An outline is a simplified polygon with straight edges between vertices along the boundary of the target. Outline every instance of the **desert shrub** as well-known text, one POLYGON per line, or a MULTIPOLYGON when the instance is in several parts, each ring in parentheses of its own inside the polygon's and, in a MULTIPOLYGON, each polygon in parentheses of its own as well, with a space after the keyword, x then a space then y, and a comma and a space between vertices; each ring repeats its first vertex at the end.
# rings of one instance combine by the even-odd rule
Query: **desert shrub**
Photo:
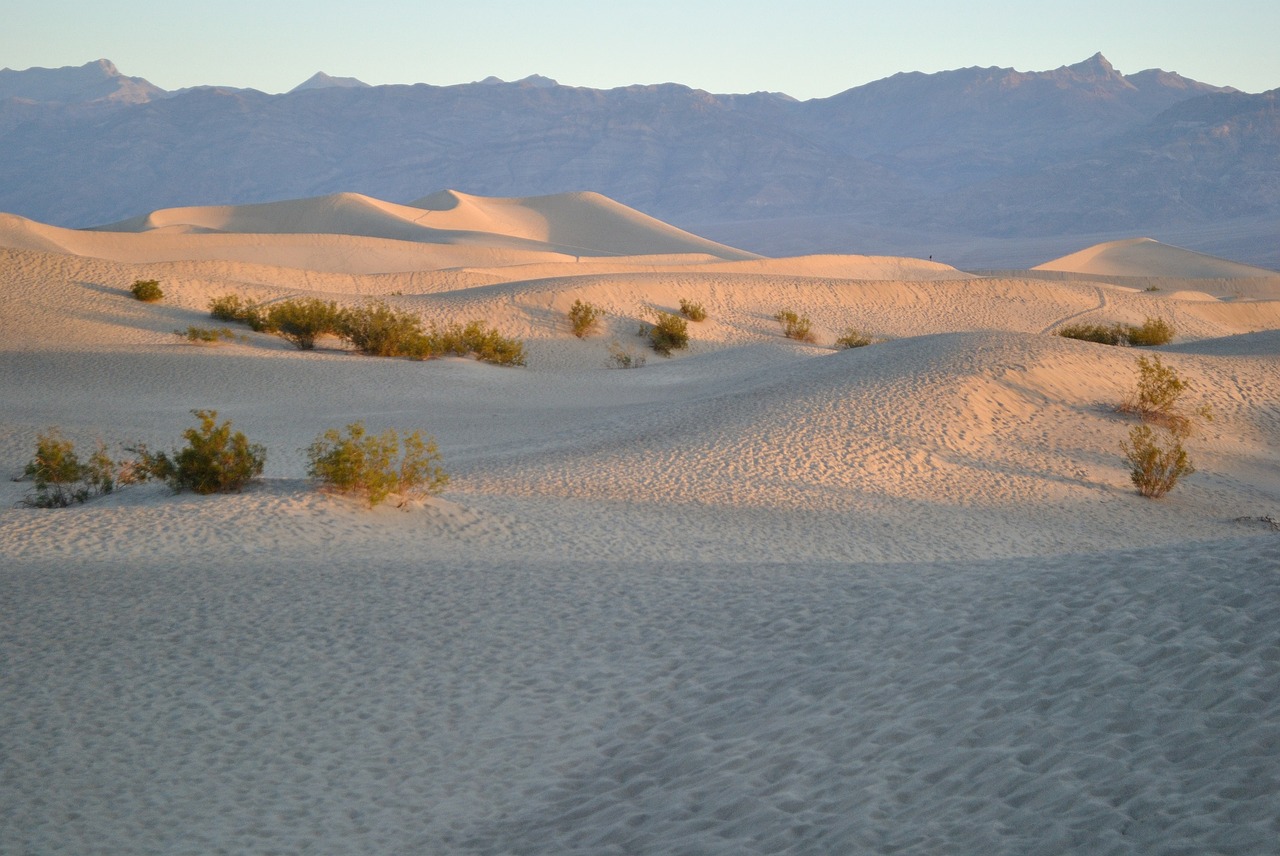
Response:
POLYGON ((24 505, 43 508, 66 507, 74 503, 83 503, 93 496, 112 492, 118 482, 131 480, 120 475, 121 467, 108 455, 105 445, 101 443, 86 462, 81 462, 71 441, 64 439, 55 427, 37 436, 37 447, 35 455, 24 468, 24 477, 32 480, 35 492, 21 500, 24 505))
POLYGON ((696 322, 700 322, 706 319, 707 314, 702 304, 684 299, 680 299, 680 313, 689 320, 696 322))
POLYGON ((1127 340, 1126 328, 1119 324, 1095 324, 1079 323, 1061 327, 1057 332, 1057 336, 1108 345, 1118 345, 1127 340))
POLYGON ((811 320, 806 316, 800 316, 790 309, 785 309, 778 312, 774 317, 782 325, 785 338, 808 343, 815 342, 814 336, 811 331, 811 320))
POLYGON ((378 435, 367 434, 361 421, 346 426, 345 435, 334 429, 329 429, 308 447, 309 475, 336 491, 365 497, 372 509, 394 492, 405 499, 436 493, 448 483, 448 476, 440 467, 440 457, 434 438, 424 438, 416 431, 401 438, 397 431, 390 429, 378 435))
POLYGON ((362 354, 387 357, 406 356, 423 359, 431 355, 429 351, 429 341, 418 317, 411 313, 394 309, 382 303, 374 303, 365 306, 343 310, 338 325, 338 334, 362 354))
POLYGON ((1175 331, 1172 325, 1162 319, 1148 317, 1140 327, 1118 323, 1106 324, 1095 324, 1081 323, 1063 326, 1057 332, 1058 336, 1109 345, 1153 346, 1166 344, 1174 339, 1175 331))
POLYGON ((622 369, 638 368, 644 366, 646 361, 644 355, 633 353, 630 349, 623 346, 615 340, 608 347, 609 353, 608 364, 612 367, 622 369))
POLYGON ((340 334, 342 313, 333 301, 324 301, 317 298, 287 300, 270 306, 266 311, 263 329, 276 334, 289 341, 301 350, 313 350, 317 337, 326 334, 340 334))
POLYGON ((1176 430, 1162 429, 1160 438, 1149 425, 1142 424, 1132 427, 1128 442, 1122 442, 1121 446, 1129 463, 1131 480, 1141 495, 1150 498, 1159 498, 1169 492, 1181 477, 1194 473, 1195 469, 1181 443, 1181 436, 1176 430))
POLYGON ((130 288, 131 293, 137 300, 145 302, 155 302, 163 299, 163 292, 157 280, 136 280, 130 288))
POLYGON ((475 320, 463 325, 455 323, 442 327, 433 325, 426 338, 428 356, 455 354, 460 356, 471 355, 482 361, 505 366, 521 366, 526 364, 522 341, 502 336, 496 329, 486 327, 481 321, 475 320))
POLYGON ((1139 357, 1136 364, 1138 375, 1135 388, 1120 405, 1120 411, 1138 415, 1143 421, 1178 426, 1184 431, 1190 419, 1184 412, 1179 401, 1188 386, 1173 367, 1164 365, 1157 354, 1149 358, 1145 356, 1139 357))
POLYGON ((841 336, 837 338, 835 343, 838 349, 850 349, 864 347, 873 344, 873 338, 852 327, 847 329, 841 336))
POLYGON ((574 335, 579 338, 584 338, 590 335, 598 328, 599 322, 604 313, 601 309, 593 304, 579 300, 575 300, 568 313, 569 318, 574 335))
POLYGON ((139 463, 144 477, 154 477, 164 481, 176 492, 188 489, 201 494, 238 491, 262 474, 266 455, 264 446, 250 443, 242 432, 231 433, 231 421, 217 425, 217 411, 193 409, 192 413, 199 421, 199 426, 187 429, 184 434, 188 446, 170 453, 153 453, 141 446, 133 449, 139 456, 139 463))
POLYGON ((250 303, 238 295, 230 294, 212 298, 209 307, 212 319, 246 324, 255 331, 263 332, 266 324, 265 314, 262 308, 257 304, 250 303))
POLYGON ((189 326, 185 331, 175 331, 175 335, 185 338, 188 342, 212 344, 224 340, 229 341, 234 340, 236 334, 229 328, 208 328, 196 326, 189 326))
POLYGON ((666 312, 659 312, 654 323, 647 330, 647 335, 650 341, 650 345, 654 351, 668 357, 672 351, 687 348, 689 339, 686 319, 666 312))
POLYGON ((1126 332, 1127 343, 1133 346, 1157 346, 1169 343, 1175 337, 1175 331, 1172 325, 1162 319, 1148 317, 1140 327, 1128 326, 1126 332))

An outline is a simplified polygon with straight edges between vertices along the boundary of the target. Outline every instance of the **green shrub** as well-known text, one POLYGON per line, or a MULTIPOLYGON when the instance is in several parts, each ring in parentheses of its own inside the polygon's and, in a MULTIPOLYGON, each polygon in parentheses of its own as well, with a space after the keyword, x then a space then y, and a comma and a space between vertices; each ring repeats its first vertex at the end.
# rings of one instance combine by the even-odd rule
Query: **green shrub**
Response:
POLYGON ((176 492, 188 489, 201 494, 238 491, 262 474, 266 455, 264 446, 249 443, 244 434, 239 432, 232 433, 230 420, 217 426, 217 411, 193 410, 193 414, 200 422, 200 426, 187 429, 184 434, 188 446, 171 454, 153 453, 141 446, 134 449, 139 455, 139 463, 144 477, 153 477, 165 481, 176 492))
POLYGON ((482 361, 505 366, 521 366, 525 364, 523 342, 502 336, 496 329, 486 328, 483 322, 476 320, 463 325, 454 323, 442 328, 433 325, 427 336, 427 356, 446 355, 450 354, 462 356, 471 355, 482 361))
POLYGON ((29 507, 49 508, 66 507, 74 503, 83 503, 93 496, 112 492, 118 482, 127 482, 129 478, 120 474, 121 467, 108 455, 104 444, 100 443, 86 463, 80 461, 72 442, 63 438, 55 427, 37 436, 36 456, 24 468, 24 477, 33 480, 35 493, 24 498, 21 503, 29 507))
POLYGON ((131 293, 137 300, 145 302, 155 302, 163 299, 163 292, 157 280, 136 280, 130 288, 131 293))
POLYGON ((666 312, 659 312, 653 325, 647 329, 647 333, 652 349, 656 352, 665 356, 669 356, 673 350, 687 349, 689 340, 686 319, 666 312))
POLYGON ((609 354, 608 363, 612 368, 629 369, 643 367, 646 361, 643 354, 636 354, 615 340, 608 346, 609 354))
POLYGON ((1181 437, 1175 430, 1163 429, 1163 437, 1158 438, 1150 426, 1143 424, 1131 428, 1128 442, 1122 442, 1121 447, 1129 463, 1131 480, 1141 495, 1150 498, 1159 498, 1170 491, 1181 477, 1193 474, 1195 470, 1180 442, 1181 437))
POLYGON ((1172 325, 1162 319, 1147 317, 1141 326, 1126 325, 1121 323, 1105 324, 1095 324, 1081 323, 1064 326, 1057 331, 1058 336, 1109 345, 1127 344, 1133 346, 1150 346, 1166 344, 1174 339, 1175 331, 1172 325))
POLYGON ((216 320, 226 321, 246 324, 255 331, 260 332, 264 331, 266 324, 265 314, 260 305, 249 303, 238 295, 229 294, 210 299, 210 316, 216 320))
POLYGON ((813 344, 815 340, 811 330, 811 320, 806 316, 800 316, 788 309, 779 311, 774 317, 782 325, 785 338, 813 344))
POLYGON ((216 329, 196 326, 190 326, 184 331, 175 331, 175 335, 185 338, 188 342, 212 344, 222 340, 231 341, 235 339, 235 333, 230 329, 225 327, 216 329))
POLYGON ((864 347, 872 344, 874 339, 854 328, 847 328, 844 334, 837 338, 835 343, 838 349, 850 349, 864 347))
POLYGON ((700 322, 706 320, 707 314, 702 304, 682 299, 680 301, 680 313, 686 318, 695 322, 700 322))
POLYGON ((315 339, 324 334, 339 335, 341 328, 342 313, 333 301, 324 301, 317 298, 287 300, 270 306, 266 312, 263 330, 277 334, 289 341, 301 350, 312 350, 315 346, 315 339))
POLYGON ((338 334, 362 354, 373 356, 392 357, 403 356, 424 359, 430 356, 430 343, 418 317, 414 314, 394 309, 383 303, 373 303, 362 307, 343 310, 338 325, 338 334))
POLYGON ((574 335, 579 338, 585 338, 595 331, 598 327, 600 319, 604 313, 600 308, 590 303, 586 303, 576 299, 568 313, 569 318, 574 335))
MULTIPOLYGON (((1181 408, 1180 399, 1188 386, 1173 367, 1164 365, 1158 355, 1138 357, 1136 365, 1138 376, 1134 391, 1122 402, 1119 408, 1122 412, 1135 413, 1145 422, 1153 422, 1170 426, 1184 433, 1191 421, 1181 408)), ((1208 416, 1207 411, 1202 411, 1203 415, 1208 416)))
POLYGON ((1127 342, 1132 346, 1157 346, 1166 344, 1172 341, 1175 335, 1175 331, 1172 325, 1162 319, 1148 317, 1140 327, 1129 326, 1126 331, 1127 342))
POLYGON ((345 493, 363 496, 372 508, 394 493, 406 499, 436 493, 448 483, 448 475, 439 467, 440 457, 434 438, 424 438, 416 431, 402 438, 393 428, 375 436, 367 434, 361 421, 347 425, 345 436, 336 429, 329 429, 308 447, 309 475, 331 488, 345 493))
POLYGON ((1060 327, 1056 334, 1062 337, 1108 345, 1118 345, 1127 340, 1127 333, 1124 325, 1116 324, 1092 324, 1080 323, 1060 327))

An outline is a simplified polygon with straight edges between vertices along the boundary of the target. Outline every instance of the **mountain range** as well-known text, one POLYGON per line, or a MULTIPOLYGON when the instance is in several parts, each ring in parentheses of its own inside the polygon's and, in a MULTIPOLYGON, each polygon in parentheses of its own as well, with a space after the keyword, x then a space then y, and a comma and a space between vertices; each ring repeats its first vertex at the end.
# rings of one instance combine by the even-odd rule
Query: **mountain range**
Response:
POLYGON ((319 73, 286 94, 212 86, 167 92, 102 60, 77 68, 0 70, 0 209, 51 224, 82 227, 133 217, 161 207, 242 204, 351 192, 402 202, 446 188, 485 196, 518 197, 590 190, 717 241, 770 255, 824 252, 935 255, 957 265, 1000 267, 1041 260, 1102 240, 1144 235, 1263 266, 1280 269, 1280 89, 1253 95, 1155 69, 1122 75, 1100 53, 1080 63, 1038 73, 991 67, 896 75, 825 98, 800 101, 780 93, 714 94, 672 83, 603 90, 563 86, 546 77, 445 86, 368 84, 319 73))

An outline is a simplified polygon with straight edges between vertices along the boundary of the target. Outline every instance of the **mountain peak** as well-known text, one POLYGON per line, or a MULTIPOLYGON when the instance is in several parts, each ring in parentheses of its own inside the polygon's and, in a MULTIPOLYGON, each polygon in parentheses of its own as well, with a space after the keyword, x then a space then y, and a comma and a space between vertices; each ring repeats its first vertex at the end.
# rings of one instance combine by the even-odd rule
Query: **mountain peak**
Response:
POLYGON ((370 85, 353 77, 336 77, 329 75, 322 71, 318 72, 294 88, 290 92, 296 92, 314 89, 333 88, 368 88, 370 85))
POLYGON ((166 95, 165 91, 142 78, 123 76, 111 60, 103 58, 78 67, 45 68, 35 67, 23 70, 0 69, 0 99, 13 98, 42 103, 88 103, 93 102, 144 103, 166 95))
POLYGON ((1121 76, 1102 53, 1099 52, 1083 61, 1063 68, 1072 72, 1083 78, 1094 79, 1117 77, 1121 76))

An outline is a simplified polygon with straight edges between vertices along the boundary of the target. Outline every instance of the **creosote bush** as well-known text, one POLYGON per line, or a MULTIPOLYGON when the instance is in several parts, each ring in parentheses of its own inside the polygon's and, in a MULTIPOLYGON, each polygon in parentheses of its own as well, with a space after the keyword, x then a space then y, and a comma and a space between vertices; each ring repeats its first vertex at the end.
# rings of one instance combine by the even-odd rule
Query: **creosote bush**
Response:
POLYGON ((302 351, 314 349, 316 339, 322 335, 340 335, 342 315, 335 302, 315 298, 289 300, 272 305, 266 309, 264 330, 274 333, 289 341, 302 351))
POLYGON ((286 300, 264 308, 246 303, 238 295, 227 295, 211 301, 211 314, 218 319, 242 321, 259 331, 277 334, 287 339, 300 349, 312 349, 320 335, 336 335, 364 355, 387 357, 404 357, 421 360, 450 355, 473 355, 479 360, 505 366, 525 365, 523 342, 503 335, 479 321, 463 324, 433 325, 425 331, 417 314, 395 309, 381 302, 350 308, 339 308, 336 303, 312 298, 286 300))
POLYGON ((642 368, 646 361, 644 355, 633 353, 630 349, 623 346, 615 340, 608 345, 609 354, 608 363, 611 367, 622 369, 642 368))
POLYGON ((1119 407, 1120 411, 1137 414, 1144 424, 1131 428, 1128 441, 1120 444, 1130 467, 1131 480, 1142 495, 1151 498, 1159 498, 1172 489, 1181 477, 1196 472, 1181 442, 1190 435, 1196 419, 1212 420, 1212 415, 1207 405, 1189 414, 1180 401, 1188 386, 1173 367, 1164 365, 1157 355, 1139 357, 1137 361, 1138 379, 1134 390, 1119 407), (1145 423, 1154 423, 1158 430, 1145 423))
POLYGON ((137 300, 145 302, 155 302, 163 299, 163 292, 157 280, 136 280, 130 288, 131 293, 137 300))
POLYGON ((1057 334, 1062 337, 1110 345, 1126 344, 1137 347, 1157 346, 1169 343, 1175 336, 1175 328, 1163 319, 1149 317, 1139 326, 1128 325, 1119 323, 1107 324, 1094 324, 1082 323, 1067 325, 1058 329, 1057 334))
POLYGON ((685 299, 681 299, 679 304, 680 312, 683 316, 691 321, 698 322, 705 321, 707 314, 701 303, 693 302, 685 299))
POLYGON ((808 343, 813 343, 815 339, 811 331, 811 320, 806 316, 801 316, 789 309, 785 309, 778 312, 774 317, 783 326, 783 333, 786 338, 808 343))
POLYGON ((1192 474, 1196 471, 1181 443, 1181 437, 1178 432, 1168 428, 1160 429, 1163 436, 1159 437, 1148 424, 1140 424, 1131 429, 1128 442, 1122 442, 1121 447, 1129 463, 1131 480, 1142 496, 1150 498, 1160 498, 1170 491, 1181 477, 1192 474))
POLYGON ((1138 357, 1136 364, 1138 375, 1135 388, 1117 408, 1122 412, 1137 414, 1143 421, 1164 425, 1184 435, 1188 434, 1195 416, 1211 422, 1213 416, 1206 405, 1190 414, 1181 403, 1181 399, 1188 386, 1172 366, 1165 366, 1158 355, 1138 357))
POLYGON ((1132 346, 1138 347, 1157 346, 1167 344, 1173 340, 1175 333, 1174 327, 1163 319, 1148 317, 1140 327, 1128 326, 1126 333, 1127 342, 1132 346))
POLYGON ((850 349, 864 347, 872 344, 874 339, 854 328, 848 328, 841 336, 837 338, 835 343, 838 349, 850 349))
POLYGON ((264 313, 259 304, 250 303, 238 295, 229 294, 213 298, 210 302, 210 316, 217 320, 247 324, 254 332, 263 332, 266 322, 264 313))
POLYGON ((666 312, 658 312, 655 322, 647 329, 646 333, 650 341, 650 345, 654 351, 665 356, 669 356, 673 350, 687 349, 689 339, 686 319, 666 312))
POLYGON ((395 309, 381 302, 375 302, 360 307, 344 309, 340 317, 338 334, 362 354, 383 357, 408 357, 424 359, 430 356, 430 344, 418 317, 411 313, 395 309))
POLYGON ((593 304, 576 299, 568 312, 568 315, 573 333, 577 338, 584 338, 595 332, 604 313, 601 309, 593 304))
POLYGON ((100 443, 92 456, 85 462, 81 462, 74 449, 74 444, 61 436, 57 428, 51 428, 46 432, 37 435, 37 447, 35 455, 24 468, 24 477, 31 479, 34 484, 34 493, 24 498, 21 503, 29 507, 48 508, 59 508, 86 501, 96 495, 111 493, 121 478, 116 464, 107 453, 105 445, 100 443))
POLYGON ((346 426, 345 434, 330 428, 307 448, 310 476, 337 491, 364 497, 372 508, 394 493, 405 499, 435 494, 446 485, 449 477, 440 466, 440 456, 434 439, 415 431, 402 439, 397 431, 390 429, 378 435, 367 434, 361 421, 346 426))
POLYGON ((144 445, 130 450, 137 453, 144 476, 162 479, 176 492, 188 489, 201 494, 238 491, 262 474, 266 455, 264 446, 249 443, 244 434, 239 432, 232 433, 230 420, 218 426, 216 410, 193 410, 192 414, 198 419, 200 424, 183 432, 188 446, 170 453, 151 453, 144 445))
POLYGON ((1057 335, 1061 337, 1115 346, 1127 340, 1124 325, 1116 324, 1095 324, 1080 323, 1064 326, 1058 329, 1057 335))
POLYGON ((208 328, 196 326, 189 326, 185 331, 175 331, 175 335, 184 338, 191 343, 214 344, 220 341, 232 341, 236 338, 234 332, 229 328, 208 328))

